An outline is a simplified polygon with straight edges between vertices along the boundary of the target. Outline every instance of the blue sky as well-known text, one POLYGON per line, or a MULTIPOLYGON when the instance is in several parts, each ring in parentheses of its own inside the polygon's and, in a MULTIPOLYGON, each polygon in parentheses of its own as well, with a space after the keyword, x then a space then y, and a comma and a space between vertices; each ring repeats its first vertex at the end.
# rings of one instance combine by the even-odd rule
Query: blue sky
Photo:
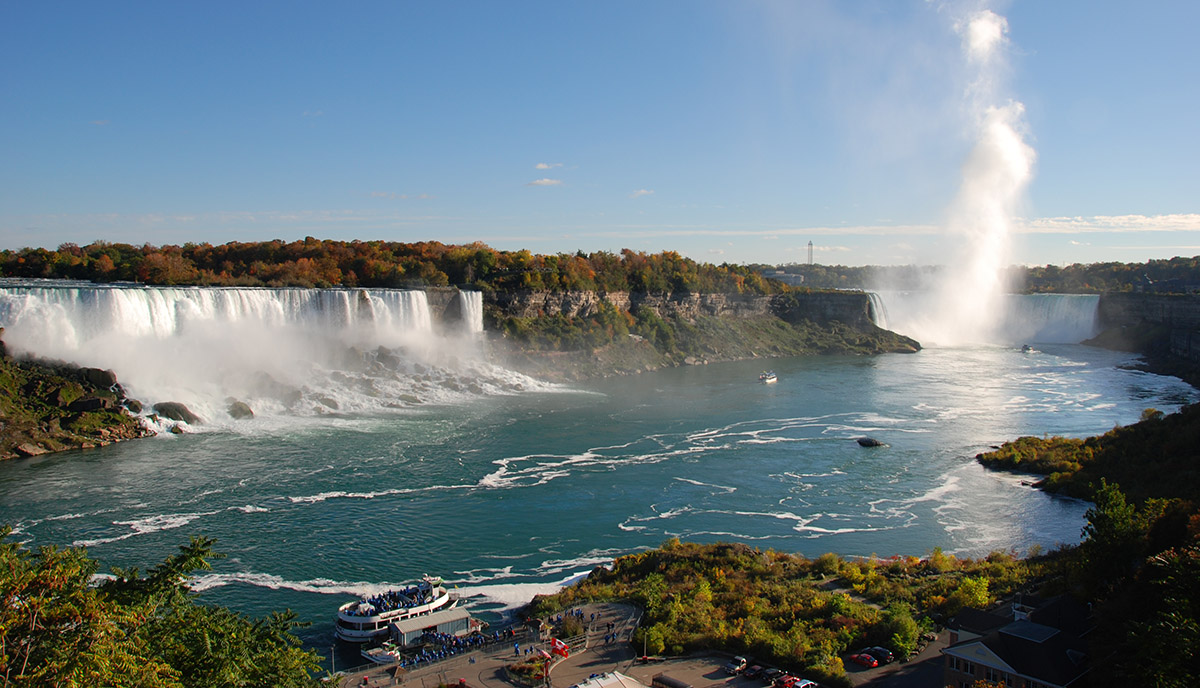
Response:
POLYGON ((928 264, 950 261, 955 241, 950 215, 976 135, 967 94, 975 77, 963 51, 962 18, 984 6, 1008 19, 1004 61, 990 71, 997 105, 1024 103, 1023 138, 1036 152, 1033 177, 1012 214, 1012 262, 1037 264, 1200 255, 1200 40, 1200 2, 938 2, 921 0, 745 2, 621 2, 292 2, 0 2, 0 249, 106 241, 155 244, 304 238, 467 241, 544 253, 668 249, 709 262, 802 262, 812 240, 817 263, 928 264))

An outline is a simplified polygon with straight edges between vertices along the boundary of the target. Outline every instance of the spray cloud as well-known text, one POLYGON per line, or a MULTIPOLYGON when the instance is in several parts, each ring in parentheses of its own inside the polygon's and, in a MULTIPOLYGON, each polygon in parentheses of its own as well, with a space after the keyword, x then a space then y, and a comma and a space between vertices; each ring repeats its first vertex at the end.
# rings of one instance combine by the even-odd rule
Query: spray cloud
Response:
POLYGON ((947 215, 946 237, 956 245, 951 264, 932 287, 929 300, 894 325, 926 344, 948 346, 1002 341, 1001 323, 1005 320, 1005 291, 1003 272, 1009 261, 1012 223, 1033 172, 1035 152, 1025 140, 1024 105, 1004 95, 1004 76, 1007 71, 1008 27, 1006 19, 987 8, 971 13, 954 26, 962 40, 962 51, 972 75, 963 100, 970 116, 974 145, 963 166, 961 187, 947 215))

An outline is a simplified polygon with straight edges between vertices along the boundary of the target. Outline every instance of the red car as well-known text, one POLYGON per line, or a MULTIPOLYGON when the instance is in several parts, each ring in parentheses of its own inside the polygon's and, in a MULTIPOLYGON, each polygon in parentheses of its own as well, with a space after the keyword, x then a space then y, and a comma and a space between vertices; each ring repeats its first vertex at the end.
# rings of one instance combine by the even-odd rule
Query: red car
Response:
POLYGON ((867 668, 874 668, 878 666, 878 660, 870 654, 862 653, 850 655, 850 660, 867 668))

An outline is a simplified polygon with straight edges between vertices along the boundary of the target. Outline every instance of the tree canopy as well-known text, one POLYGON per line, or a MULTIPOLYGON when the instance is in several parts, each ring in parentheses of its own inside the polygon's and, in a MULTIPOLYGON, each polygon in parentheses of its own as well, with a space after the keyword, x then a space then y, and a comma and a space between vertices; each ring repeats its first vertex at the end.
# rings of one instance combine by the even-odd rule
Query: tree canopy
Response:
POLYGON ((452 285, 501 290, 588 291, 666 293, 732 293, 765 294, 783 292, 787 287, 741 265, 699 263, 672 251, 650 254, 633 251, 538 255, 527 250, 499 251, 478 242, 466 245, 448 245, 437 242, 333 241, 308 237, 300 241, 234 242, 219 245, 186 243, 182 246, 136 246, 98 241, 88 245, 63 244, 53 251, 42 248, 0 251, 0 275, 8 277, 73 279, 103 282, 125 281, 159 285, 262 286, 281 287, 380 287, 403 288, 452 285))
POLYGON ((276 613, 264 619, 251 619, 225 608, 199 604, 186 585, 194 571, 208 570, 214 540, 198 537, 141 577, 136 569, 114 571, 113 575, 97 578, 99 564, 81 548, 39 547, 35 552, 8 540, 11 528, 0 529, 0 672, 4 686, 29 687, 137 686, 151 688, 317 687, 318 655, 300 648, 291 630, 298 625, 290 612, 276 613))

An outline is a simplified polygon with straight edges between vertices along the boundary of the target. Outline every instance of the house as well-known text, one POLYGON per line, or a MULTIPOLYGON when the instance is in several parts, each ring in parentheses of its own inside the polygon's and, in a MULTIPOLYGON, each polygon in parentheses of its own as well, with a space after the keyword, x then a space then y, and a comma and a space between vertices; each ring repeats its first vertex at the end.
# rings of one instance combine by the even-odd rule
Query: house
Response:
POLYGON ((943 684, 955 688, 965 688, 980 679, 1015 688, 1065 688, 1079 685, 1090 668, 1086 636, 1093 626, 1086 606, 1062 595, 1047 601, 1027 613, 1019 612, 1010 618, 986 612, 968 612, 964 623, 957 618, 951 624, 951 644, 941 652, 945 657, 943 684))

